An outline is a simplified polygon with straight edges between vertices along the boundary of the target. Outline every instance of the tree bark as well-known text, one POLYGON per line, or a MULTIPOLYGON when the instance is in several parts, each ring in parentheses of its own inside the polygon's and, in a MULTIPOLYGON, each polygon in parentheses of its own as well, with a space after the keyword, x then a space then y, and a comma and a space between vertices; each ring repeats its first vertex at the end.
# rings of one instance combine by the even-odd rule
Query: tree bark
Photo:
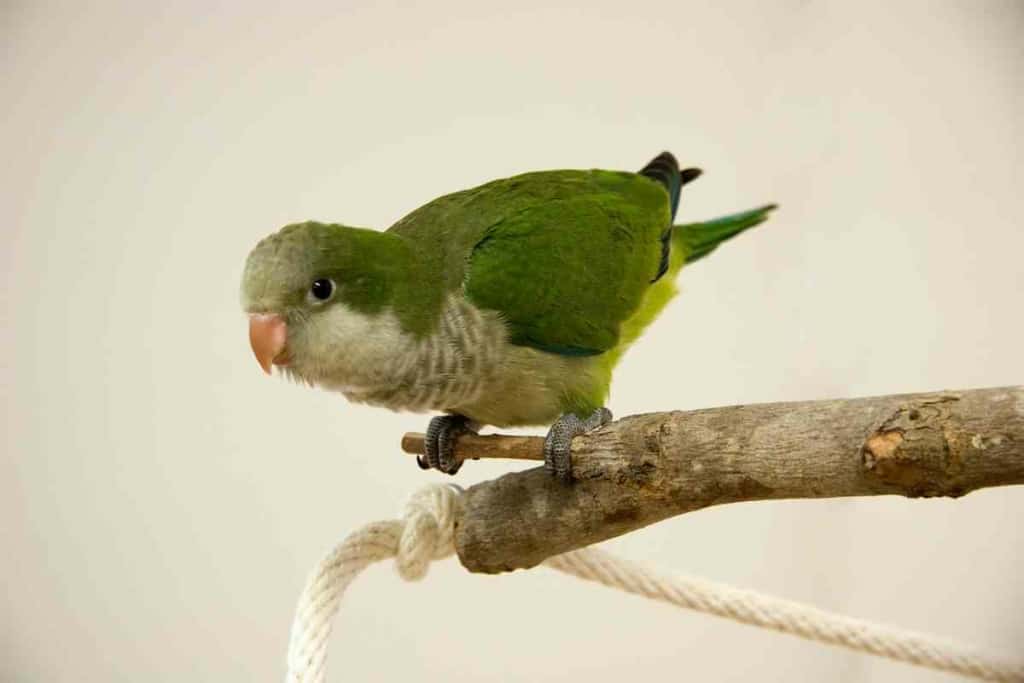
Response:
MULTIPOLYGON (((573 440, 573 483, 559 483, 541 467, 506 475, 468 488, 456 526, 455 544, 461 563, 472 572, 493 573, 535 566, 548 557, 598 542, 676 515, 717 504, 755 500, 896 494, 910 497, 959 496, 980 488, 1024 483, 1024 386, 840 400, 752 405, 630 416, 573 440)), ((536 451, 537 438, 513 437, 516 446, 536 451)), ((471 439, 455 449, 460 457, 474 457, 471 439)), ((487 438, 492 452, 508 456, 508 451, 487 438)))

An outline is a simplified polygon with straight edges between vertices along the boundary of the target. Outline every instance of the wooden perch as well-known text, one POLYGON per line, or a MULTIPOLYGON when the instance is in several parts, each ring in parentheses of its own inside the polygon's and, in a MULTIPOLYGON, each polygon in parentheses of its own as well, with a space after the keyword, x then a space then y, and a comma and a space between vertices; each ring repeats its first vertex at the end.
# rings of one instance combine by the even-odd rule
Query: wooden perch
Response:
MULTIPOLYGON (((480 459, 500 459, 504 458, 543 461, 544 438, 535 436, 485 435, 468 433, 463 435, 456 441, 454 453, 459 460, 480 459)), ((423 455, 425 435, 421 433, 406 433, 402 439, 401 446, 403 451, 410 454, 423 455)))
MULTIPOLYGON (((469 487, 456 527, 455 545, 461 562, 469 571, 491 573, 535 566, 548 557, 607 539, 676 515, 717 504, 765 499, 808 498, 893 494, 911 497, 960 496, 980 488, 1024 483, 1024 386, 1002 388, 836 400, 750 405, 626 417, 572 441, 573 484, 561 484, 541 467, 514 473, 469 487)), ((514 457, 541 460, 542 437, 465 435, 456 445, 457 458, 514 457)), ((409 434, 402 441, 407 451, 422 452, 422 435, 409 434)))

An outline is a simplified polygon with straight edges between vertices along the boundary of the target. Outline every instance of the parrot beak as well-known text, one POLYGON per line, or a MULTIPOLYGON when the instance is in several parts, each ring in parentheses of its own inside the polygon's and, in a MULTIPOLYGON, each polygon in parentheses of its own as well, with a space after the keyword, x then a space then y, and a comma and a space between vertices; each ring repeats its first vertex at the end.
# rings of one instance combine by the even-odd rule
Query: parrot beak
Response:
POLYGON ((272 364, 282 365, 287 360, 281 356, 287 340, 287 326, 285 321, 281 316, 274 314, 251 314, 249 320, 249 336, 251 347, 259 364, 265 373, 270 374, 272 364))

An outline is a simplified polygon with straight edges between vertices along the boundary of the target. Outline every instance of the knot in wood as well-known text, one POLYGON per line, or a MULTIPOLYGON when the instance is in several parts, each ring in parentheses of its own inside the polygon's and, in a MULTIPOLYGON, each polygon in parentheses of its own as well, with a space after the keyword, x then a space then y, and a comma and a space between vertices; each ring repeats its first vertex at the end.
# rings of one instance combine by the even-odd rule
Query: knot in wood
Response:
POLYGON ((896 488, 898 492, 911 497, 954 496, 964 495, 965 491, 954 479, 961 470, 964 451, 962 428, 954 418, 951 407, 960 397, 953 395, 942 395, 902 405, 865 440, 862 450, 864 467, 868 474, 885 484, 896 488))

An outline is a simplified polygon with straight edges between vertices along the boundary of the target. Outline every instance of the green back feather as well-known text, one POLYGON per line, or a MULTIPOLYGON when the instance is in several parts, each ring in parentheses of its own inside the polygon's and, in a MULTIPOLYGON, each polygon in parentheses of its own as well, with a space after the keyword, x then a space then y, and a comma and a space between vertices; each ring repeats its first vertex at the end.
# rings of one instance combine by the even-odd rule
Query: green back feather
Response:
POLYGON ((499 312, 508 324, 512 342, 564 355, 597 355, 617 344, 619 326, 636 308, 648 284, 657 272, 661 235, 669 221, 669 196, 660 183, 640 175, 627 172, 560 170, 524 174, 439 198, 411 213, 387 231, 409 241, 427 279, 410 285, 445 293, 460 290, 479 307, 499 312))
POLYGON ((509 325, 512 343, 570 356, 597 355, 617 345, 621 324, 635 311, 658 268, 661 252, 660 237, 669 219, 668 193, 657 182, 635 174, 594 171, 584 173, 585 182, 550 201, 530 203, 491 226, 472 252, 464 289, 466 296, 478 306, 500 312, 509 325))

